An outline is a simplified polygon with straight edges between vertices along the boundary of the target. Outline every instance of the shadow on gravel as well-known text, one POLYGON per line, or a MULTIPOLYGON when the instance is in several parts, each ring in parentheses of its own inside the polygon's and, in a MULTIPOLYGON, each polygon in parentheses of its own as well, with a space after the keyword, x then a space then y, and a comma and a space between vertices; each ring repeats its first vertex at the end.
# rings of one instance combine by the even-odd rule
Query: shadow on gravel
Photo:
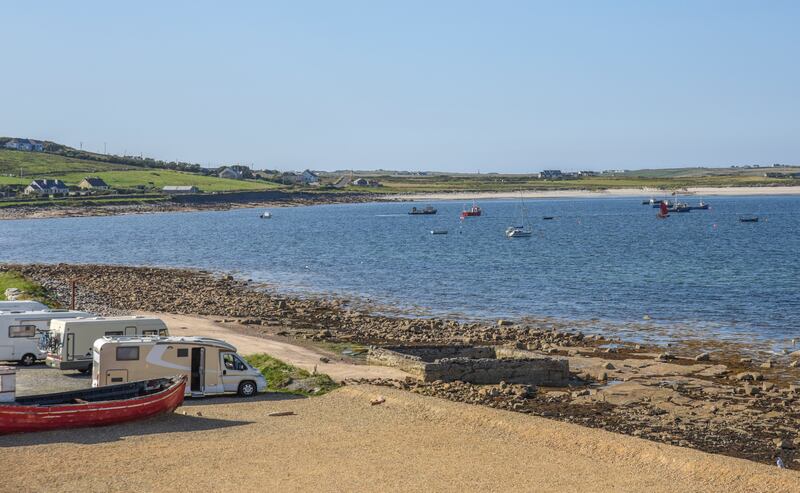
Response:
POLYGON ((180 408, 177 412, 169 415, 124 424, 93 428, 81 428, 66 430, 57 430, 44 432, 24 433, 0 436, 0 448, 61 443, 90 444, 106 443, 119 441, 127 437, 180 432, 204 431, 251 424, 249 421, 236 421, 224 420, 179 414, 180 408))
MULTIPOLYGON (((206 431, 250 424, 251 421, 224 420, 194 416, 195 411, 188 408, 221 404, 244 404, 256 402, 277 402, 307 398, 300 395, 281 393, 264 393, 253 397, 245 398, 234 396, 218 396, 192 399, 187 397, 183 405, 173 413, 145 420, 103 427, 75 429, 13 434, 0 436, 0 448, 61 443, 92 444, 115 442, 127 437, 180 432, 206 431), (182 414, 185 410, 188 414, 182 414)), ((277 410, 265 406, 264 415, 277 410)))

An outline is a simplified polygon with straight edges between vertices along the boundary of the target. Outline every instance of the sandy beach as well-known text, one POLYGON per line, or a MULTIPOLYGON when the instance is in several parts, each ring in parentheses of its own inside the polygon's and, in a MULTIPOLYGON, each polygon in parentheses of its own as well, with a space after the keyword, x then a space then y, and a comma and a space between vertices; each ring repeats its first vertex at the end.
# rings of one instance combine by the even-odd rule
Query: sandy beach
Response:
MULTIPOLYGON (((393 200, 424 201, 459 200, 511 199, 523 197, 533 199, 600 198, 631 197, 660 198, 664 196, 665 191, 656 189, 621 188, 597 191, 579 190, 528 191, 514 192, 459 192, 419 193, 390 195, 386 198, 393 200)), ((689 188, 681 192, 682 196, 690 195, 700 197, 726 196, 775 195, 800 195, 800 186, 781 186, 779 187, 703 187, 689 188)))
POLYGON ((360 386, 348 386, 318 398, 296 399, 274 394, 251 399, 215 398, 188 401, 174 414, 142 422, 88 430, 73 430, 0 437, 0 460, 4 469, 3 491, 196 491, 221 490, 241 491, 664 491, 794 492, 800 482, 800 473, 728 457, 719 456, 516 413, 446 401, 391 389, 360 386), (292 411, 293 416, 269 417, 269 412, 292 411), (384 404, 372 406, 370 400, 382 395, 384 404))

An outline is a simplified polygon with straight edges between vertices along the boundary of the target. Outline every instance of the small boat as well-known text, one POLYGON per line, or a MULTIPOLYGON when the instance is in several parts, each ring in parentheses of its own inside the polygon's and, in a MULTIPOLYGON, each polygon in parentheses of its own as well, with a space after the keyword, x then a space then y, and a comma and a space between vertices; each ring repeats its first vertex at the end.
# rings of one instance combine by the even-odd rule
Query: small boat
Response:
POLYGON ((660 209, 656 217, 660 219, 664 219, 669 217, 669 214, 668 201, 662 201, 660 204, 660 209))
POLYGON ((473 202, 473 204, 471 208, 470 209, 466 209, 461 212, 461 216, 462 218, 469 217, 476 217, 481 216, 482 212, 481 208, 478 206, 473 202))
POLYGON ((522 221, 526 226, 510 226, 506 229, 505 234, 509 238, 529 237, 532 236, 532 229, 527 219, 527 210, 524 204, 524 198, 521 192, 520 201, 520 210, 522 221))
POLYGON ((527 230, 522 226, 511 226, 506 229, 505 235, 510 238, 528 237, 532 236, 532 230, 527 230))
POLYGON ((654 198, 650 198, 649 200, 644 200, 642 201, 642 205, 652 205, 656 204, 656 202, 654 198))
POLYGON ((553 220, 556 218, 553 216, 543 216, 542 219, 545 220, 553 220))
POLYGON ((759 217, 757 216, 742 216, 744 217, 739 217, 739 222, 748 223, 760 222, 759 221, 759 217))
POLYGON ((693 210, 708 210, 709 208, 709 204, 701 200, 697 206, 691 206, 692 211, 693 210))
POLYGON ((653 203, 652 207, 655 208, 660 208, 662 203, 666 203, 667 207, 670 208, 674 207, 674 203, 668 200, 664 200, 662 201, 658 201, 653 203))
POLYGON ((142 419, 173 411, 183 403, 186 381, 185 375, 171 378, 164 378, 139 381, 75 391, 19 397, 11 404, 0 405, 0 434, 107 425, 142 419))
POLYGON ((669 208, 669 212, 685 213, 691 211, 691 207, 688 204, 680 202, 676 202, 674 206, 674 207, 669 208))
POLYGON ((263 219, 268 219, 272 218, 272 216, 271 212, 267 211, 264 211, 259 217, 263 219))
POLYGON ((448 230, 434 229, 435 230, 431 230, 431 234, 434 235, 444 235, 448 234, 448 230))
POLYGON ((408 212, 409 215, 434 215, 437 213, 437 209, 433 208, 433 207, 429 205, 424 208, 420 209, 416 207, 412 207, 411 211, 408 212))

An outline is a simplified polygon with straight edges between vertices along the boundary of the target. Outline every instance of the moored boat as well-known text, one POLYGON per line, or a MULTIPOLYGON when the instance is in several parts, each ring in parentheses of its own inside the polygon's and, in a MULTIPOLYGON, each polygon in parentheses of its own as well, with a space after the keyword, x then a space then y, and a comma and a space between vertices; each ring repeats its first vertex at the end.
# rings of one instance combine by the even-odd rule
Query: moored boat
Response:
POLYGON ((418 207, 412 207, 411 211, 408 212, 409 215, 433 215, 437 213, 437 209, 433 208, 433 207, 429 205, 421 209, 416 208, 418 207))
POLYGON ((757 216, 741 216, 743 217, 739 217, 739 222, 748 223, 752 223, 759 222, 759 217, 757 216))
POLYGON ((532 230, 527 230, 521 226, 511 226, 507 228, 505 233, 507 237, 511 238, 528 237, 532 236, 532 230))
POLYGON ((268 219, 272 218, 272 216, 271 212, 267 211, 264 211, 260 216, 260 218, 264 219, 268 219))
POLYGON ((103 426, 152 417, 164 413, 172 412, 183 403, 186 380, 185 376, 154 379, 75 391, 19 397, 11 404, 0 405, 0 434, 39 431, 80 427, 103 426))
POLYGON ((478 206, 473 202, 473 204, 471 208, 463 210, 461 213, 461 218, 468 217, 476 217, 481 216, 482 212, 481 208, 478 206))

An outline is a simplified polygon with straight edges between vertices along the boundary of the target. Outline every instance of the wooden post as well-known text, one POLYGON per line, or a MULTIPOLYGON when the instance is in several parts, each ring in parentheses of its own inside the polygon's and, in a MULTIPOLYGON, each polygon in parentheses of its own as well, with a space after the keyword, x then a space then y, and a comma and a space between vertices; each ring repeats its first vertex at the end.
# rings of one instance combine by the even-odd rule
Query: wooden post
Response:
POLYGON ((76 280, 72 279, 70 285, 71 283, 71 297, 70 310, 75 310, 76 296, 76 280))

